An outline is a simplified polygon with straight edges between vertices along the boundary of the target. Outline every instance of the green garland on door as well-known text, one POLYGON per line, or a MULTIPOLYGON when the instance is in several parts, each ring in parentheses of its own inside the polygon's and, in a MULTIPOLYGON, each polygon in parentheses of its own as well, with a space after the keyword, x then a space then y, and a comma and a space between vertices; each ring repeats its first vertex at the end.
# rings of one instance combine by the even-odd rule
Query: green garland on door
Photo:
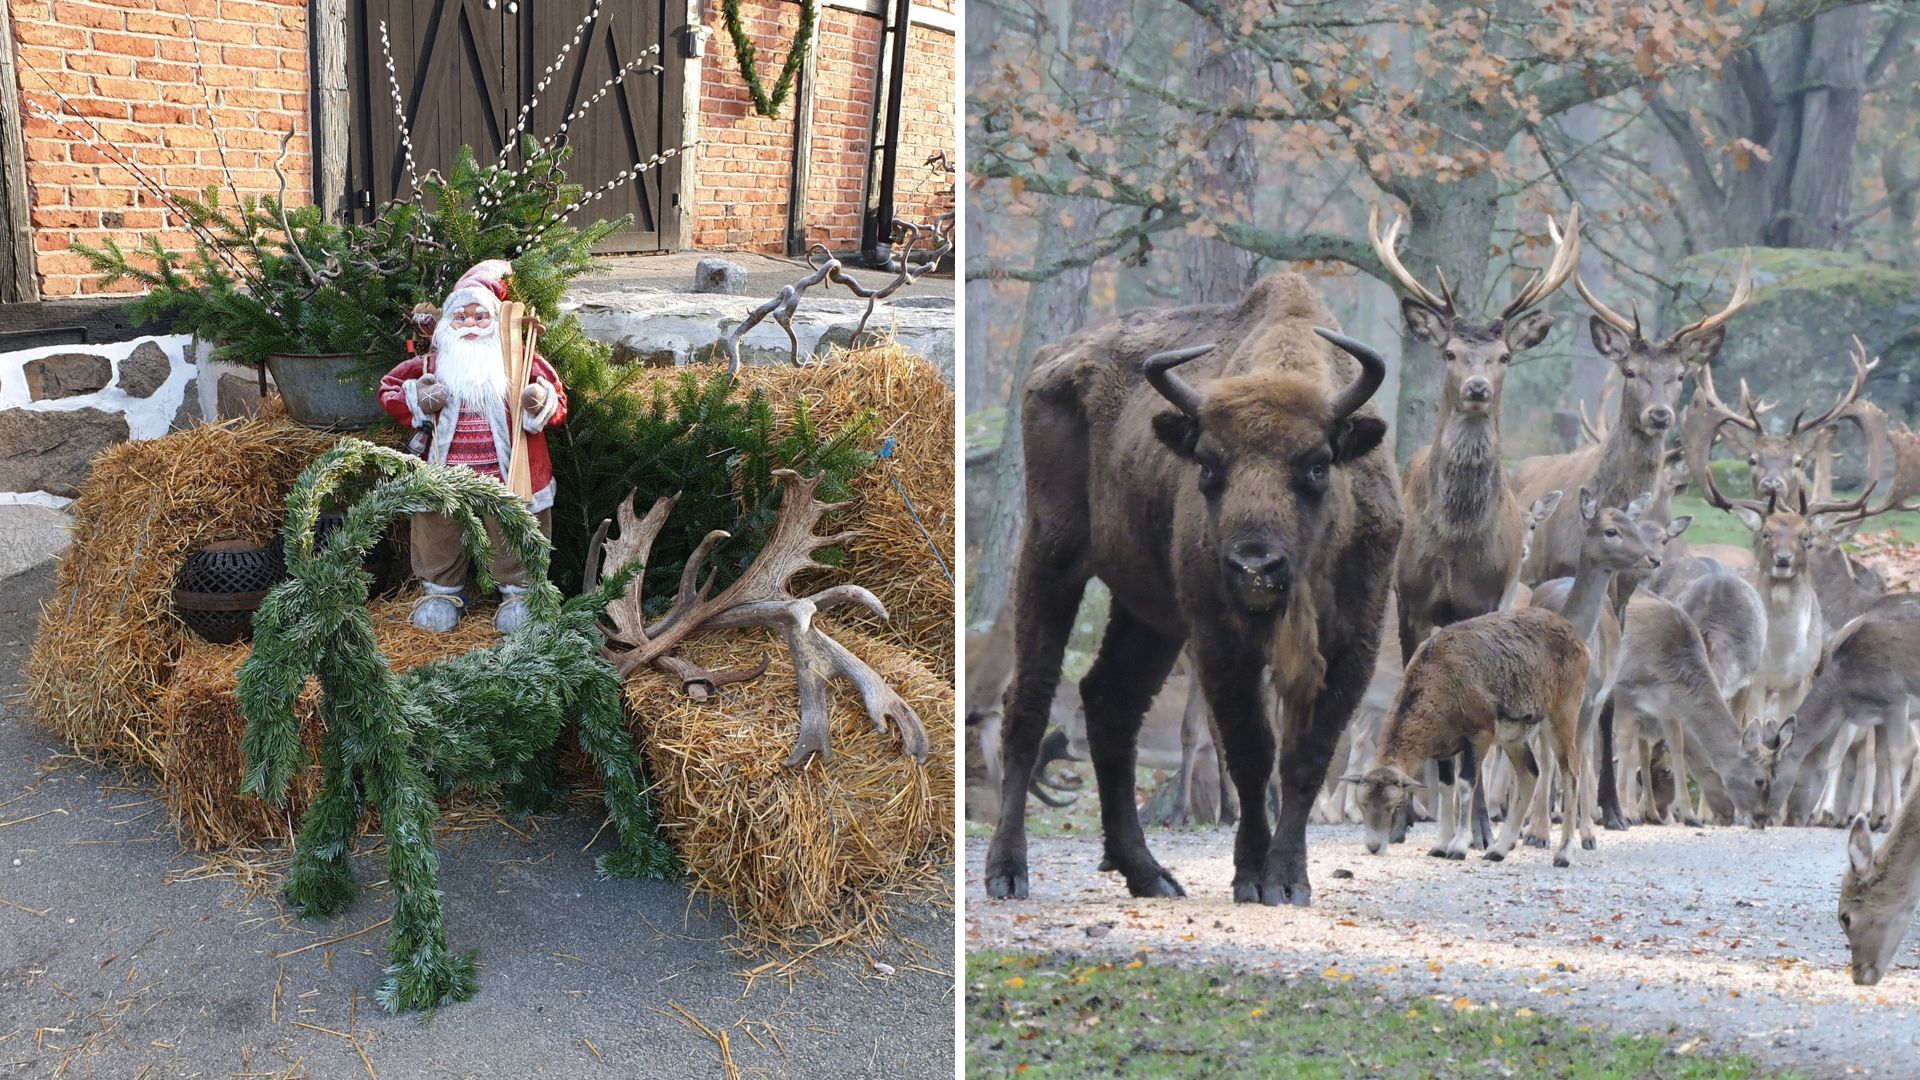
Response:
POLYGON ((726 26, 734 44, 737 60, 759 115, 770 118, 776 117, 791 88, 801 63, 810 47, 815 17, 815 0, 801 0, 800 20, 788 55, 770 96, 761 82, 755 63, 756 49, 742 25, 738 0, 723 0, 723 13, 726 26))

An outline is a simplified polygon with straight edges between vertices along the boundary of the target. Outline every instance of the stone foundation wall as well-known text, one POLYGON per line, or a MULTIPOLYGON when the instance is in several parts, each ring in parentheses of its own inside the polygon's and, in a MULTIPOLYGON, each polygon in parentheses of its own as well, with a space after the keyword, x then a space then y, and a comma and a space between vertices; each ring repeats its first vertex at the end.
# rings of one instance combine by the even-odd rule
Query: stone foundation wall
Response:
POLYGON ((60 507, 75 495, 93 456, 121 441, 159 437, 204 416, 189 336, 179 335, 100 345, 62 345, 0 354, 0 501, 60 507))

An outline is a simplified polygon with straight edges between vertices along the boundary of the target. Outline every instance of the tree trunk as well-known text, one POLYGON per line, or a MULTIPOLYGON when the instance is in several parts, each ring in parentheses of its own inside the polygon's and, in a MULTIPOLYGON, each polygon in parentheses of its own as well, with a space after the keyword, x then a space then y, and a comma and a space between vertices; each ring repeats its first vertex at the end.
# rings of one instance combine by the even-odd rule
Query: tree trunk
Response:
MULTIPOLYGON (((993 314, 994 282, 982 279, 969 285, 965 291, 965 317, 968 326, 979 330, 967 336, 962 378, 966 401, 978 408, 996 398, 991 359, 993 354, 986 330, 993 314)), ((965 12, 968 44, 966 62, 969 70, 987 71, 992 59, 991 46, 998 41, 998 7, 990 1, 967 4, 965 12)), ((978 188, 963 183, 961 189, 969 204, 964 234, 964 247, 957 265, 982 264, 987 258, 990 215, 980 204, 978 188)))
MULTIPOLYGON (((983 519, 982 534, 970 564, 967 616, 970 625, 990 625, 1004 604, 1024 518, 1025 466, 1021 434, 1023 385, 1036 350, 1079 329, 1088 318, 1090 267, 1077 267, 1029 285, 1006 411, 1003 441, 995 458, 989 509, 983 519)), ((1100 203, 1090 198, 1054 202, 1057 211, 1043 214, 1038 222, 1039 239, 1032 252, 1035 263, 1083 249, 1095 240, 1100 203)), ((1097 50, 1110 63, 1117 63, 1130 36, 1131 0, 1073 0, 1069 28, 1098 27, 1097 50)), ((1111 98, 1102 108, 1118 108, 1111 98)))
POLYGON ((1782 246, 1837 250, 1846 240, 1845 220, 1850 216, 1853 179, 1853 151, 1859 124, 1871 7, 1862 5, 1821 14, 1805 26, 1809 36, 1804 69, 1795 87, 1805 89, 1797 94, 1799 145, 1787 187, 1786 213, 1780 217, 1782 246))
MULTIPOLYGON (((1424 285, 1438 292, 1441 269, 1462 313, 1477 317, 1485 302, 1486 277, 1499 188, 1496 178, 1486 172, 1445 184, 1422 180, 1405 186, 1411 214, 1400 262, 1424 285)), ((1436 428, 1444 365, 1436 350, 1414 337, 1403 322, 1400 385, 1395 421, 1395 452, 1402 464, 1413 451, 1431 442, 1436 428)), ((1466 130, 1464 118, 1456 129, 1466 130)))
MULTIPOLYGON (((1213 237, 1191 236, 1183 238, 1183 303, 1238 303, 1254 282, 1255 255, 1213 237)), ((1255 150, 1245 120, 1230 120, 1220 125, 1205 148, 1211 174, 1206 184, 1210 197, 1229 197, 1239 220, 1252 220, 1252 198, 1258 171, 1255 150)), ((1215 28, 1205 20, 1196 20, 1191 38, 1193 56, 1202 58, 1195 82, 1196 97, 1211 101, 1232 100, 1255 83, 1255 69, 1251 53, 1244 48, 1215 49, 1222 44, 1215 28)))

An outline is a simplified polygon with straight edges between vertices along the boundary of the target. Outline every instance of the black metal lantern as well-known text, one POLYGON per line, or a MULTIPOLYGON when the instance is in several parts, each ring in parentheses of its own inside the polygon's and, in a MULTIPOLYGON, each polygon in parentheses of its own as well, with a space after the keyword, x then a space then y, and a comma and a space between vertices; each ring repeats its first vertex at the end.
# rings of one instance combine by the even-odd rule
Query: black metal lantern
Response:
POLYGON ((252 617, 267 593, 285 577, 285 565, 280 553, 243 540, 220 540, 190 554, 176 575, 172 597, 176 614, 189 629, 208 642, 229 644, 250 638, 252 617))

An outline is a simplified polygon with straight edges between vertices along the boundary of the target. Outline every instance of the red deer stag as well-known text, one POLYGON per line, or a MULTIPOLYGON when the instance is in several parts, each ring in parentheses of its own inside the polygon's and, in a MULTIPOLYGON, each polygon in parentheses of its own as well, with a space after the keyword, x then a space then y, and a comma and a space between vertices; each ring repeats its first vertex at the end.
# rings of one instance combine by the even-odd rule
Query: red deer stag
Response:
POLYGON ((1304 827, 1339 738, 1373 673, 1393 553, 1401 528, 1395 470, 1381 443, 1387 425, 1367 403, 1384 379, 1385 363, 1374 351, 1329 329, 1332 318, 1304 278, 1280 273, 1258 282, 1241 303, 1137 312, 1043 349, 1023 387, 1028 509, 1012 597, 1016 608, 1016 669, 1006 697, 1001 816, 983 870, 989 897, 1025 897, 1028 891, 1024 796, 1086 581, 1097 575, 1112 591, 1111 613, 1096 660, 1080 684, 1100 799, 1106 859, 1136 896, 1185 895, 1147 848, 1135 800, 1135 742, 1143 712, 1188 642, 1242 808, 1235 844, 1235 901, 1310 903, 1304 827), (1270 669, 1284 705, 1277 750, 1281 800, 1278 830, 1269 827, 1264 795, 1276 764, 1275 731, 1263 702, 1270 669))
MULTIPOLYGON (((1608 428, 1604 442, 1562 454, 1528 457, 1515 464, 1512 477, 1522 504, 1553 490, 1574 491, 1586 486, 1606 506, 1623 506, 1642 492, 1659 491, 1667 432, 1674 426, 1683 376, 1704 370, 1717 353, 1724 338, 1724 324, 1746 304, 1751 294, 1751 270, 1745 266, 1726 307, 1689 325, 1662 340, 1647 340, 1636 311, 1631 320, 1604 306, 1575 273, 1576 288, 1595 313, 1590 320, 1590 333, 1596 349, 1615 364, 1621 375, 1621 398, 1618 417, 1608 428)), ((1543 526, 1519 575, 1529 585, 1574 574, 1579 559, 1585 523, 1567 499, 1543 526)))
POLYGON ((1558 239, 1546 270, 1533 276, 1496 318, 1482 321, 1460 313, 1442 276, 1438 293, 1425 288, 1402 264, 1393 250, 1402 222, 1398 218, 1383 236, 1377 204, 1369 217, 1369 238, 1376 256, 1408 295, 1401 300, 1402 316, 1415 337, 1438 350, 1445 361, 1440 413, 1433 443, 1413 451, 1401 482, 1406 524, 1396 557, 1395 579, 1402 664, 1409 662, 1417 646, 1436 628, 1496 610, 1518 572, 1524 531, 1521 507, 1509 485, 1500 452, 1499 395, 1513 356, 1542 342, 1554 318, 1537 308, 1573 275, 1579 255, 1578 206, 1571 209, 1564 239, 1558 239))

